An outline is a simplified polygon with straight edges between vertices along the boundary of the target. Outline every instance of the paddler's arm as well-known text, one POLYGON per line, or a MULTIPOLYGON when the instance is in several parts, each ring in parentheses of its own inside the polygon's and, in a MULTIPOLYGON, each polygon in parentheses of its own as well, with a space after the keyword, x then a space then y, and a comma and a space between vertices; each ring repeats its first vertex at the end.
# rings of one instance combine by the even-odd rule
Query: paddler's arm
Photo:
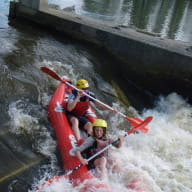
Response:
POLYGON ((75 153, 76 156, 80 161, 83 165, 87 165, 88 163, 87 159, 84 159, 82 156, 80 151, 78 150, 76 150, 75 153))
POLYGON ((94 98, 94 99, 89 100, 91 101, 96 105, 105 110, 107 110, 111 111, 115 113, 118 113, 118 110, 116 109, 111 108, 111 107, 104 104, 105 103, 101 104, 103 103, 101 102, 97 99, 96 98, 94 94, 95 93, 89 92, 90 96, 94 98))
POLYGON ((88 163, 88 161, 82 157, 81 152, 88 148, 88 147, 92 146, 95 140, 92 136, 89 136, 81 145, 76 148, 75 153, 76 157, 80 160, 83 165, 89 164, 88 163))
POLYGON ((75 100, 69 100, 67 103, 67 111, 69 111, 69 112, 73 110, 75 107, 81 96, 82 97, 83 96, 83 92, 81 89, 79 92, 78 90, 77 96, 73 99, 75 100))
POLYGON ((119 111, 117 109, 113 109, 106 106, 96 101, 94 101, 95 104, 100 107, 104 109, 104 110, 108 110, 113 112, 116 113, 119 111))

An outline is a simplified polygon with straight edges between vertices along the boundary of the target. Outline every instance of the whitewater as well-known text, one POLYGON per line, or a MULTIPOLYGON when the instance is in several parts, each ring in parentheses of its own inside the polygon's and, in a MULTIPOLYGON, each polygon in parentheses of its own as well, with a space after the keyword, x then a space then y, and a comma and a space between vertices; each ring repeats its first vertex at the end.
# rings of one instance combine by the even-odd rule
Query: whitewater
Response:
MULTIPOLYGON (((118 101, 114 101, 112 106, 119 109, 123 114, 127 110, 135 116, 144 119, 148 116, 153 116, 153 120, 149 125, 149 131, 145 133, 134 134, 130 135, 124 139, 123 147, 117 150, 112 148, 110 152, 120 160, 122 167, 120 173, 112 173, 109 167, 108 171, 109 177, 109 181, 102 181, 109 184, 115 191, 120 190, 124 192, 132 191, 125 187, 131 179, 138 178, 142 184, 147 185, 150 192, 191 192, 192 188, 191 177, 192 179, 192 132, 191 128, 192 120, 192 106, 177 93, 171 93, 166 96, 159 96, 155 102, 154 107, 149 109, 145 108, 141 113, 132 107, 127 107, 118 101)), ((34 178, 33 187, 38 186, 49 178, 56 175, 60 172, 62 172, 62 168, 58 166, 58 158, 55 154, 57 146, 57 142, 51 135, 52 130, 49 125, 40 123, 37 117, 28 112, 30 107, 27 107, 28 111, 24 110, 25 100, 19 100, 10 104, 9 109, 9 113, 12 125, 11 128, 12 133, 21 135, 26 134, 30 136, 34 142, 34 150, 50 158, 50 164, 44 166, 45 171, 40 173, 38 178, 34 178)), ((107 120, 109 124, 109 135, 114 139, 121 134, 123 135, 130 127, 129 123, 119 115, 96 109, 99 116, 107 120)), ((73 187, 67 179, 62 179, 55 182, 51 185, 39 190, 47 192, 54 191, 67 192, 79 192, 79 187, 73 187)), ((78 74, 74 73, 73 68, 67 64, 57 62, 53 63, 47 61, 40 64, 50 67, 54 70, 60 68, 64 76, 74 80, 78 79, 78 74)), ((39 95, 39 102, 43 105, 44 109, 41 114, 44 118, 48 117, 45 110, 51 96, 50 91, 46 89, 41 88, 39 95)), ((47 87, 56 88, 59 82, 51 78, 47 77, 47 87)), ((111 86, 105 81, 105 87, 111 90, 111 86)), ((29 189, 29 192, 35 192, 35 189, 29 189)), ((35 106, 31 107, 35 111, 35 106)))
MULTIPOLYGON (((8 24, 8 14, 9 0, 5 0, 0 3, 0 19, 1 27, 0 40, 2 49, 0 49, 1 87, 1 120, 6 123, 1 131, 11 132, 15 136, 19 138, 27 138, 30 144, 32 144, 28 150, 41 155, 48 159, 48 163, 41 166, 37 174, 33 176, 34 180, 31 187, 29 187, 28 192, 35 192, 35 187, 39 185, 49 178, 64 173, 57 153, 57 142, 54 136, 54 131, 48 120, 46 107, 51 97, 59 82, 39 72, 41 66, 49 67, 54 70, 60 75, 63 75, 73 80, 73 83, 78 79, 87 75, 95 93, 98 94, 102 102, 109 102, 103 94, 117 95, 116 90, 107 82, 94 71, 93 61, 97 63, 96 57, 92 56, 92 52, 88 52, 86 49, 67 41, 63 43, 56 40, 50 35, 35 30, 31 32, 24 28, 20 27, 13 27, 8 24), (7 110, 9 118, 7 121, 7 110), (82 71, 77 72, 81 67, 82 71)), ((148 116, 153 116, 153 120, 149 125, 149 131, 145 133, 132 134, 124 139, 123 148, 116 150, 111 147, 110 152, 120 160, 122 167, 120 173, 115 174, 108 170, 109 178, 108 184, 116 191, 131 192, 125 186, 132 178, 139 178, 142 184, 146 185, 151 192, 192 192, 192 131, 191 127, 192 123, 192 106, 181 96, 176 93, 170 93, 169 95, 159 96, 154 102, 154 107, 150 108, 146 108, 140 111, 119 101, 114 99, 111 106, 116 108, 123 113, 144 119, 148 116)), ((97 114, 107 120, 109 127, 109 135, 116 140, 118 134, 124 134, 130 127, 129 122, 118 115, 96 109, 97 114)), ((58 182, 55 182, 51 185, 44 188, 40 191, 49 192, 79 192, 79 187, 74 188, 67 179, 62 179, 58 182)), ((82 1, 78 1, 78 6, 74 6, 77 12, 81 12, 82 1)), ((16 149, 22 154, 24 149, 19 146, 12 146, 14 151, 16 149)), ((67 6, 73 6, 72 0, 67 6)), ((1 168, 11 168, 6 165, 1 168)), ((62 8, 67 7, 64 4, 62 8)), ((11 144, 15 142, 10 140, 11 144)), ((5 140, 9 140, 8 136, 5 140)))

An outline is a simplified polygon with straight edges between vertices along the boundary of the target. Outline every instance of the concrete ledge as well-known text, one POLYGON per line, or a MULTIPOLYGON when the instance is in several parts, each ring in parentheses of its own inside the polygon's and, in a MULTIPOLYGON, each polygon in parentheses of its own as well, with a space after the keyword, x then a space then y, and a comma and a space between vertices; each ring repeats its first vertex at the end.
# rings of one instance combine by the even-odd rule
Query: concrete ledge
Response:
POLYGON ((29 8, 18 3, 12 2, 10 8, 10 14, 11 18, 24 19, 29 20, 54 30, 68 35, 76 39, 94 44, 98 46, 102 47, 120 61, 118 66, 113 66, 112 69, 123 78, 127 81, 127 77, 129 74, 129 78, 134 78, 134 81, 145 88, 155 93, 167 90, 168 91, 175 91, 186 96, 192 96, 192 93, 189 93, 188 88, 192 86, 191 82, 192 78, 192 47, 191 43, 186 43, 167 39, 163 39, 138 32, 132 29, 126 28, 119 26, 114 26, 114 24, 97 20, 90 18, 77 15, 72 13, 48 8, 40 11, 29 8), (158 83, 160 86, 162 81, 167 85, 161 91, 161 88, 156 86, 158 83), (178 83, 178 86, 174 85, 178 83))

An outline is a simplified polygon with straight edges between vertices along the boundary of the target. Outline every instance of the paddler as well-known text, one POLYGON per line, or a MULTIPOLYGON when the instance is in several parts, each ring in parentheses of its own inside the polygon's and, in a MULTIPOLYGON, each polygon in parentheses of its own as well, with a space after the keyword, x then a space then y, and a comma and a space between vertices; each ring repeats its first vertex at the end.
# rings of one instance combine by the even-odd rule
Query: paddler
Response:
MULTIPOLYGON (((89 120, 86 115, 87 111, 89 108, 89 102, 92 102, 98 106, 106 110, 112 110, 108 108, 100 103, 99 103, 85 95, 83 94, 85 93, 89 95, 94 98, 95 98, 94 94, 93 93, 89 91, 89 85, 88 81, 84 79, 81 79, 76 82, 76 88, 80 89, 79 90, 73 89, 68 98, 66 107, 67 109, 67 116, 70 122, 75 136, 77 141, 81 140, 80 136, 80 132, 79 127, 81 127, 86 131, 88 135, 91 135, 92 133, 92 124, 89 120)), ((116 108, 113 112, 117 112, 116 108)))
MULTIPOLYGON (((120 165, 121 164, 117 163, 117 159, 111 158, 107 150, 100 154, 90 161, 89 160, 89 163, 87 159, 99 151, 110 143, 111 143, 111 139, 107 136, 107 122, 102 119, 98 119, 93 122, 93 135, 88 137, 80 146, 76 148, 75 154, 79 160, 80 160, 83 165, 87 165, 89 169, 95 169, 96 171, 96 176, 103 179, 107 178, 107 164, 111 166, 113 171, 116 172, 120 169, 120 165)), ((123 140, 123 136, 119 136, 119 142, 114 146, 119 149, 122 145, 123 140)))

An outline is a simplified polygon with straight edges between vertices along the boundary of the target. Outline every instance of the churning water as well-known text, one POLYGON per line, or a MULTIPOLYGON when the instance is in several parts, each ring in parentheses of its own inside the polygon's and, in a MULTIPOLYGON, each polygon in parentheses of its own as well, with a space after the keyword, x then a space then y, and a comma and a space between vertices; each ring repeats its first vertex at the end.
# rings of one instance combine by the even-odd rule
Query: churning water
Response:
MULTIPOLYGON (((121 160, 122 168, 120 173, 116 174, 109 172, 109 184, 115 191, 119 190, 124 191, 132 191, 125 188, 130 179, 137 178, 141 179, 141 184, 147 185, 149 191, 160 192, 191 192, 192 186, 191 180, 192 176, 192 132, 191 128, 192 118, 192 106, 187 103, 183 98, 175 93, 172 93, 166 97, 160 97, 157 99, 155 107, 151 109, 146 109, 138 116, 143 119, 148 116, 153 116, 153 120, 150 124, 148 133, 133 134, 124 139, 124 144, 122 148, 118 150, 111 149, 111 153, 121 160)), ((12 124, 11 129, 14 133, 22 135, 26 132, 29 136, 34 136, 35 131, 37 135, 33 141, 36 145, 36 150, 43 154, 50 156, 52 162, 49 166, 49 171, 43 173, 41 180, 42 183, 45 179, 45 178, 53 176, 55 170, 59 171, 59 169, 56 165, 55 153, 56 144, 54 140, 50 135, 49 131, 39 122, 37 118, 21 110, 18 105, 19 101, 15 103, 10 104, 9 112, 12 124)), ((117 115, 110 115, 109 112, 100 112, 101 116, 107 119, 110 128, 109 133, 114 133, 110 136, 115 137, 120 134, 124 134, 124 130, 119 130, 119 127, 128 128, 128 122, 127 122, 117 115)), ((65 179, 62 179, 58 182, 54 182, 51 186, 43 188, 41 191, 61 191, 77 192, 80 188, 73 188, 69 182, 65 179)), ((43 93, 40 99, 45 106, 46 106, 49 97, 46 91, 43 93)), ((69 71, 73 74, 73 69, 68 66, 62 65, 62 67, 69 75, 69 71)), ((123 112, 124 112, 124 107, 117 103, 112 104, 123 112)), ((49 79, 48 85, 53 84, 55 80, 49 79)), ((135 113, 137 112, 135 109, 131 108, 129 110, 135 113)), ((40 180, 36 180, 34 185, 38 185, 40 180)), ((56 66, 54 62, 54 69, 58 68, 61 66, 56 66)), ((69 77, 75 79, 76 75, 69 77)), ((50 62, 47 66, 52 67, 50 62)))
MULTIPOLYGON (((7 18, 9 2, 4 0, 0 4, 0 96, 1 117, 0 122, 0 133, 1 155, 0 164, 1 168, 0 177, 0 184, 4 183, 8 179, 10 179, 7 188, 9 192, 14 191, 10 186, 15 174, 31 165, 36 162, 39 156, 44 157, 49 161, 44 161, 39 170, 31 175, 33 181, 23 178, 22 179, 27 183, 37 186, 49 177, 60 174, 62 171, 56 152, 56 142, 53 129, 50 125, 47 116, 46 107, 50 98, 58 84, 58 82, 44 74, 39 70, 40 66, 46 66, 54 70, 60 75, 68 76, 74 82, 78 79, 86 76, 92 86, 93 90, 101 101, 105 102, 125 113, 129 112, 142 119, 148 116, 153 116, 153 120, 149 125, 149 133, 132 134, 125 138, 123 147, 119 150, 111 149, 110 152, 120 160, 122 167, 120 173, 112 173, 109 168, 109 185, 116 191, 121 190, 122 192, 131 191, 125 187, 130 180, 135 178, 139 178, 140 184, 147 186, 148 190, 152 192, 192 192, 192 131, 191 127, 192 121, 192 106, 183 98, 176 93, 171 93, 166 96, 160 96, 156 99, 154 107, 139 112, 132 107, 128 107, 114 98, 117 94, 115 89, 94 70, 94 64, 101 61, 97 58, 99 54, 95 54, 87 48, 66 39, 61 41, 54 38, 50 34, 40 30, 20 25, 16 26, 9 26, 7 18), (19 169, 21 164, 23 169, 19 169)), ((129 123, 121 117, 101 110, 97 110, 98 116, 106 119, 109 124, 109 135, 115 139, 117 135, 122 134, 128 129, 129 123)), ((52 185, 41 190, 47 192, 53 191, 68 192, 79 192, 79 187, 74 188, 67 179, 62 179, 58 182, 54 182, 52 185)), ((26 190, 30 192, 36 191, 30 187, 26 190)), ((90 1, 97 3, 100 1, 90 1)))

